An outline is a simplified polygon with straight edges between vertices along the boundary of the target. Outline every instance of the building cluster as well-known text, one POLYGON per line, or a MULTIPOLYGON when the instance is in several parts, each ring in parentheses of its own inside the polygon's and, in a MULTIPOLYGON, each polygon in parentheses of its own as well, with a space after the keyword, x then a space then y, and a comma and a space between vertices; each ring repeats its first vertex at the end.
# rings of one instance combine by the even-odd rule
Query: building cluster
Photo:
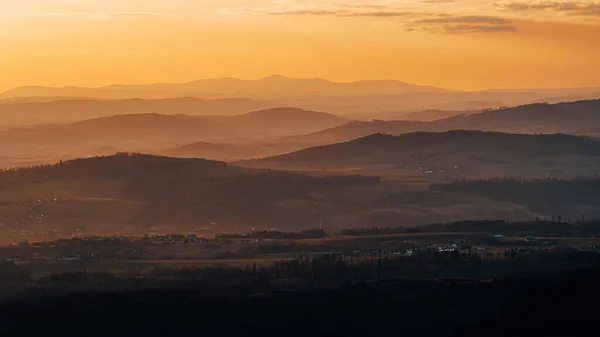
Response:
POLYGON ((168 234, 164 235, 160 234, 147 234, 143 239, 147 241, 157 242, 162 243, 179 244, 194 243, 205 243, 209 241, 206 238, 200 237, 195 234, 179 235, 174 235, 168 234))

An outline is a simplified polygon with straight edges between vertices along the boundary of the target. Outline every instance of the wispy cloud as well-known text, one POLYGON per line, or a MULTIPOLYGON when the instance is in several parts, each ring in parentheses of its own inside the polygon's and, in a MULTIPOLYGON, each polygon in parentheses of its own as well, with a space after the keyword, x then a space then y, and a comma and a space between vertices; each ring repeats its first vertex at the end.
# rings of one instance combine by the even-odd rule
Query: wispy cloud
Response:
POLYGON ((561 13, 572 16, 596 16, 600 17, 600 1, 536 1, 530 2, 508 1, 504 1, 493 4, 493 6, 501 10, 514 11, 535 11, 539 12, 543 11, 561 13))
MULTIPOLYGON (((516 30, 516 26, 512 25, 512 20, 498 16, 486 15, 467 15, 409 10, 404 11, 402 6, 395 5, 391 6, 381 4, 368 6, 352 4, 335 7, 312 7, 301 8, 294 6, 276 9, 268 8, 248 8, 226 9, 225 13, 231 13, 268 16, 307 16, 320 17, 355 18, 366 17, 386 19, 395 24, 402 25, 409 31, 426 31, 435 33, 456 34, 479 33, 510 32, 516 30)), ((450 2, 450 0, 428 0, 436 2, 450 2)))

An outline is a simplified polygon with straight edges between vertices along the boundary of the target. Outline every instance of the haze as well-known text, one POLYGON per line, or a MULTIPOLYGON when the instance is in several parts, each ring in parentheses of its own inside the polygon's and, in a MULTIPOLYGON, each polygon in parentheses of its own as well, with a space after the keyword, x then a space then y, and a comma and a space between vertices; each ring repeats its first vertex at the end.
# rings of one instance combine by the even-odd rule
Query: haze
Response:
POLYGON ((600 72, 596 62, 600 57, 600 20, 599 2, 593 1, 492 1, 478 0, 436 1, 367 1, 300 0, 272 1, 246 0, 182 0, 178 1, 146 0, 0 0, 0 90, 27 85, 68 86, 98 86, 118 83, 183 82, 203 78, 231 77, 253 79, 275 74, 305 78, 318 77, 336 81, 349 81, 369 79, 396 79, 411 83, 433 85, 456 89, 547 87, 579 87, 596 85, 600 72))

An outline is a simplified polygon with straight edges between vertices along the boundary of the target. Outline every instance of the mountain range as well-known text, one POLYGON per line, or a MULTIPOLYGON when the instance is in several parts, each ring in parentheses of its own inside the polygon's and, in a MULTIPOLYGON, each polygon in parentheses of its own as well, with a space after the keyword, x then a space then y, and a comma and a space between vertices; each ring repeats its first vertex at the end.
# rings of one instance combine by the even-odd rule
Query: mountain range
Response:
POLYGON ((0 131, 0 142, 12 145, 0 147, 0 165, 6 167, 21 162, 25 164, 94 155, 105 155, 120 151, 134 151, 180 157, 199 157, 230 161, 264 157, 287 153, 310 147, 344 142, 378 133, 396 135, 420 131, 427 132, 441 132, 453 130, 480 130, 522 133, 559 133, 598 136, 597 127, 600 123, 600 100, 554 104, 534 104, 501 109, 491 109, 478 113, 468 113, 432 121, 349 121, 335 115, 293 108, 277 108, 230 116, 200 116, 180 114, 167 115, 154 113, 120 115, 67 123, 6 128, 0 131))
POLYGON ((44 100, 39 97, 28 99, 6 99, 4 104, 0 104, 0 125, 23 125, 74 122, 89 119, 127 114, 147 114, 151 113, 173 115, 177 114, 200 115, 236 115, 258 110, 277 107, 275 103, 265 102, 242 98, 215 99, 185 98, 159 99, 124 99, 120 100, 72 98, 48 98, 51 100, 44 100))
MULTIPOLYGON (((191 109, 195 109, 195 114, 240 113, 260 109, 288 106, 340 114, 377 118, 390 113, 411 112, 422 110, 441 110, 468 111, 532 103, 569 101, 600 98, 600 88, 530 89, 504 90, 464 91, 450 90, 436 87, 414 85, 392 80, 376 81, 361 81, 345 83, 334 82, 322 79, 296 79, 279 76, 272 76, 256 80, 244 80, 229 78, 199 80, 187 83, 160 83, 144 85, 114 85, 96 88, 70 87, 56 88, 36 86, 16 88, 0 94, 7 101, 0 106, 10 104, 45 104, 52 96, 64 102, 69 97, 72 102, 63 104, 81 104, 82 98, 89 104, 96 104, 98 108, 84 107, 84 110, 95 111, 99 109, 107 116, 106 107, 115 106, 112 114, 148 112, 167 113, 165 106, 174 113, 190 113, 183 105, 169 100, 182 97, 201 98, 210 102, 187 102, 191 109), (117 102, 91 103, 90 98, 106 100, 117 100, 117 102), (129 99, 149 99, 151 102, 121 102, 129 99), (240 100, 246 99, 246 111, 240 111, 240 100), (159 102, 165 98, 167 102, 159 102)), ((39 114, 44 107, 27 106, 22 109, 38 109, 39 114)), ((93 117, 88 114, 83 119, 93 117)), ((9 108, 14 111, 15 107, 9 108)))
POLYGON ((29 158, 34 157, 52 162, 56 160, 105 154, 107 148, 124 151, 140 151, 152 153, 201 141, 214 141, 227 142, 237 138, 272 138, 317 131, 346 123, 345 119, 329 114, 292 108, 279 108, 258 111, 232 116, 204 116, 145 114, 132 114, 98 118, 70 123, 19 127, 0 131, 0 143, 5 144, 0 149, 0 154, 5 160, 0 159, 0 164, 15 162, 19 158, 29 158))
POLYGON ((465 113, 428 122, 407 120, 403 121, 378 120, 366 121, 352 121, 345 124, 306 135, 297 135, 286 138, 287 141, 320 145, 344 142, 376 133, 380 133, 396 135, 419 131, 440 132, 454 130, 481 130, 514 133, 558 133, 592 135, 600 134, 598 127, 600 123, 600 100, 586 100, 553 104, 542 103, 495 109, 488 109, 478 113, 465 113))
POLYGON ((470 177, 522 176, 541 177, 557 177, 592 176, 597 174, 597 168, 600 164, 600 141, 585 137, 560 134, 537 135, 529 134, 513 134, 493 132, 458 130, 439 133, 421 132, 410 133, 397 136, 379 134, 375 134, 348 142, 310 148, 286 154, 239 163, 251 167, 292 168, 318 168, 387 166, 389 171, 402 170, 420 171, 422 173, 440 173, 447 178, 470 177))
POLYGON ((388 95, 417 92, 446 92, 450 90, 428 86, 418 86, 396 81, 360 81, 348 83, 337 83, 322 79, 294 79, 276 75, 254 80, 244 80, 232 78, 210 79, 203 79, 185 83, 160 83, 144 85, 113 85, 96 88, 70 87, 57 88, 37 86, 22 87, 13 89, 0 94, 0 98, 57 96, 72 97, 92 97, 116 99, 133 98, 155 98, 192 97, 215 98, 246 97, 269 99, 276 98, 295 98, 319 95, 332 96, 377 95, 388 95))

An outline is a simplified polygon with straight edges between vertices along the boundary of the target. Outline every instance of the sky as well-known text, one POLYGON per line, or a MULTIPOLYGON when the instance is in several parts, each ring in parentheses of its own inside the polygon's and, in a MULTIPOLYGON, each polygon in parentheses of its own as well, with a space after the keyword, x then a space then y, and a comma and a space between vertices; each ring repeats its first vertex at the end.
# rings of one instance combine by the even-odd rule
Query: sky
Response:
POLYGON ((275 74, 301 78, 323 78, 342 82, 369 79, 395 79, 410 83, 458 89, 569 87, 600 86, 600 5, 600 1, 533 1, 431 0, 382 1, 328 0, 0 0, 0 91, 27 85, 70 86, 93 86, 163 82, 184 82, 202 78, 231 77, 253 79, 275 74))

